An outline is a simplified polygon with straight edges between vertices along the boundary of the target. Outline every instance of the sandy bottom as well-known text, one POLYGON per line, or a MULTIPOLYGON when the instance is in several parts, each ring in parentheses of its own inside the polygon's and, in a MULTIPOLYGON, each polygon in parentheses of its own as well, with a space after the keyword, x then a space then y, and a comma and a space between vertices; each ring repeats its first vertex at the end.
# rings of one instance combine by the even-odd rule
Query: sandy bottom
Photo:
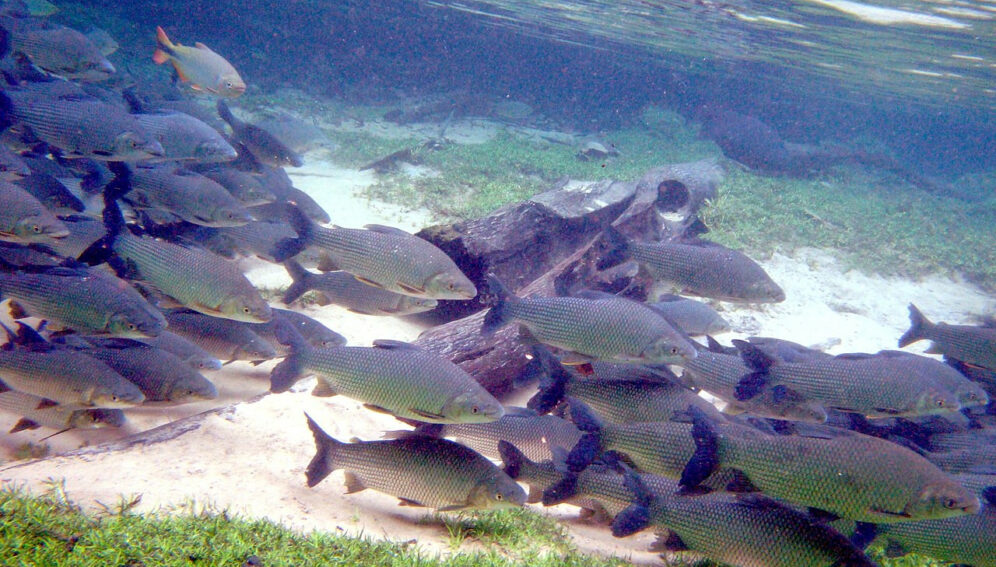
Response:
MULTIPOLYGON (((69 432, 46 441, 56 456, 0 466, 0 482, 39 492, 45 491, 52 480, 63 480, 68 498, 88 508, 112 507, 123 498, 142 495, 136 511, 177 510, 210 506, 254 517, 264 517, 301 531, 343 532, 404 542, 414 540, 430 554, 451 552, 445 527, 437 520, 420 523, 427 510, 399 506, 394 498, 370 491, 345 496, 340 471, 313 489, 305 487, 304 471, 315 450, 303 413, 308 411, 334 438, 378 439, 384 431, 405 427, 391 417, 369 411, 347 398, 314 398, 308 393, 313 380, 302 382, 290 393, 267 395, 269 363, 256 367, 238 362, 208 375, 219 386, 219 400, 167 409, 143 408, 128 412, 129 422, 122 430, 69 432), (110 450, 95 451, 94 446, 194 415, 182 424, 191 430, 171 440, 134 444, 122 442, 110 450), (87 446, 72 456, 57 454, 87 446)), ((973 321, 975 315, 994 312, 994 300, 969 284, 936 276, 915 282, 843 271, 831 255, 818 250, 803 250, 791 256, 777 255, 760 263, 784 287, 788 299, 784 303, 766 306, 718 305, 735 330, 719 340, 753 335, 778 336, 810 345, 828 346, 832 353, 891 349, 908 325, 907 303, 916 303, 929 318, 954 323, 973 321)), ((355 227, 374 222, 414 231, 431 222, 426 211, 410 211, 361 197, 362 189, 375 181, 371 173, 342 169, 326 162, 307 160, 310 165, 290 172, 295 184, 318 200, 339 225, 355 227)), ((353 345, 366 345, 379 338, 414 340, 422 329, 403 320, 358 315, 332 306, 305 308, 304 312, 346 336, 353 345)), ((565 520, 579 550, 627 557, 638 563, 658 563, 657 555, 644 551, 653 537, 646 533, 624 540, 615 540, 606 529, 576 521, 576 509, 563 506, 545 510, 565 520)), ((290 282, 282 268, 255 262, 246 266, 251 280, 262 287, 280 287, 290 282)), ((19 445, 37 442, 52 431, 38 430, 3 436, 1 449, 7 461, 19 445)), ((0 414, 0 427, 7 431, 17 420, 17 416, 0 414)), ((925 344, 916 344, 908 350, 922 352, 925 344)))

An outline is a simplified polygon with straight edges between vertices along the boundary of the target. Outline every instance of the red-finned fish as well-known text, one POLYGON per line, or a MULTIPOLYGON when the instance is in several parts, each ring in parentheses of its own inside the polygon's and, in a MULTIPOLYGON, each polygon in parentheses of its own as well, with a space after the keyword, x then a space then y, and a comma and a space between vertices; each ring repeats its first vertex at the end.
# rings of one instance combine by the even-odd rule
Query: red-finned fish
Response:
POLYGON ((219 96, 234 98, 244 93, 246 86, 236 69, 224 58, 199 41, 192 47, 172 43, 162 28, 157 26, 157 48, 153 55, 153 60, 158 64, 171 62, 182 82, 189 82, 194 90, 210 92, 219 96))

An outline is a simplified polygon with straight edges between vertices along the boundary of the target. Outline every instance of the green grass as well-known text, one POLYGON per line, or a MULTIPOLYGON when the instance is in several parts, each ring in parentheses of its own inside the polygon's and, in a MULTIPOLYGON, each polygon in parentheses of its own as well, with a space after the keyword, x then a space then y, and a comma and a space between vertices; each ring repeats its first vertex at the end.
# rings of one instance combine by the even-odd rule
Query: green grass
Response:
POLYGON ((441 557, 421 550, 415 545, 321 533, 298 534, 266 520, 252 520, 204 509, 192 513, 141 515, 129 512, 140 498, 126 497, 97 514, 85 513, 67 499, 59 484, 54 482, 50 493, 38 498, 10 488, 0 491, 0 557, 15 564, 53 566, 173 566, 212 565, 241 566, 254 555, 265 567, 322 565, 393 566, 510 566, 515 565, 601 567, 626 565, 622 560, 584 556, 573 550, 562 527, 552 519, 523 510, 443 518, 450 531, 455 552, 466 540, 483 544, 484 550, 441 557))

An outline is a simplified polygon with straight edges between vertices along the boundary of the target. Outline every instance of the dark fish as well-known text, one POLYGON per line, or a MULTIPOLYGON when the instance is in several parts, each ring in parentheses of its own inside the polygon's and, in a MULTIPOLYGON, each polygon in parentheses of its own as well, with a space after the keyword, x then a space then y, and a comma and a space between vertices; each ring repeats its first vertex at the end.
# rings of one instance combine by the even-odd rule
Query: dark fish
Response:
POLYGON ((691 435, 695 440, 695 454, 681 475, 681 485, 692 488, 720 467, 737 469, 744 473, 752 485, 766 494, 798 506, 810 507, 829 514, 862 522, 889 523, 942 518, 976 513, 980 506, 978 498, 930 462, 911 450, 885 440, 857 433, 827 428, 815 435, 770 435, 759 430, 733 424, 718 424, 691 407, 694 425, 691 435))
POLYGON ((289 149, 278 139, 264 129, 236 118, 223 100, 219 100, 217 108, 220 116, 232 129, 234 138, 248 150, 259 162, 276 167, 302 167, 303 161, 299 155, 289 149))
POLYGON ((82 201, 77 197, 62 183, 56 178, 46 174, 38 173, 33 173, 12 183, 24 189, 35 197, 49 210, 58 214, 71 214, 85 211, 86 207, 82 201))
MULTIPOLYGON (((282 221, 259 220, 250 222, 241 226, 212 229, 209 235, 203 232, 198 234, 195 240, 206 248, 219 255, 229 258, 236 258, 242 256, 255 256, 275 263, 272 253, 277 243, 288 238, 295 238, 297 234, 289 224, 282 221)), ((259 207, 255 207, 250 211, 254 216, 259 214, 259 207)))
POLYGON ((674 295, 662 295, 656 302, 649 305, 660 312, 672 323, 689 335, 712 335, 728 331, 731 326, 708 304, 674 295))
POLYGON ((35 197, 21 187, 5 181, 0 181, 0 201, 4 205, 0 213, 0 240, 25 244, 36 242, 50 243, 69 235, 69 229, 35 197))
POLYGON ((32 27, 27 25, 20 25, 12 28, 10 38, 12 51, 25 54, 36 66, 54 74, 70 79, 78 79, 88 81, 102 81, 110 77, 116 70, 96 45, 86 36, 70 28, 47 24, 43 26, 32 27))
POLYGON ((739 401, 749 400, 769 386, 782 385, 806 398, 830 408, 858 413, 870 417, 916 416, 957 412, 962 405, 949 386, 965 379, 944 364, 926 357, 897 356, 889 351, 872 354, 854 353, 825 358, 816 358, 790 363, 775 360, 753 345, 742 341, 733 342, 741 350, 743 362, 754 371, 744 376, 736 386, 735 397, 739 401))
POLYGON ((243 323, 257 335, 270 343, 281 357, 290 353, 288 346, 280 343, 277 328, 281 325, 288 324, 295 328, 306 340, 312 346, 318 348, 327 348, 344 345, 348 342, 342 335, 328 328, 320 322, 302 313, 284 309, 272 308, 273 318, 268 323, 243 323))
POLYGON ((961 325, 951 325, 944 323, 932 323, 911 303, 909 309, 910 313, 911 327, 899 340, 899 346, 904 347, 917 341, 925 339, 933 341, 933 346, 929 352, 943 354, 948 357, 968 364, 996 370, 996 327, 961 325))
POLYGON ((310 272, 291 259, 283 264, 294 281, 281 299, 286 305, 295 301, 308 291, 317 291, 319 296, 317 303, 323 306, 331 303, 342 306, 353 312, 370 315, 404 315, 418 313, 436 308, 437 300, 400 294, 366 284, 360 281, 350 273, 341 271, 318 274, 310 272))
POLYGON ((417 436, 400 440, 341 443, 324 432, 309 416, 308 424, 315 437, 317 450, 307 469, 307 485, 313 487, 335 470, 344 469, 347 493, 354 493, 368 488, 398 497, 405 503, 435 508, 441 511, 519 507, 525 502, 525 493, 516 483, 487 459, 470 449, 451 441, 425 436, 417 436))
POLYGON ((123 337, 154 337, 166 327, 166 321, 162 314, 145 300, 130 284, 103 270, 82 266, 75 268, 58 267, 41 272, 18 272, 10 274, 0 274, 0 296, 13 300, 28 314, 48 320, 50 324, 82 333, 123 337))
POLYGON ((235 198, 248 207, 256 206, 276 201, 276 196, 260 184, 255 175, 228 167, 198 168, 201 174, 211 179, 225 188, 235 198))
POLYGON ((317 125, 285 114, 265 118, 255 125, 266 131, 276 138, 293 152, 300 154, 319 148, 335 149, 335 145, 317 125))
POLYGON ((166 317, 171 331, 192 342, 206 351, 216 358, 225 362, 231 362, 236 360, 253 361, 264 361, 277 357, 277 352, 267 341, 255 333, 247 326, 235 321, 188 311, 167 312, 166 317))
POLYGON ((232 161, 238 157, 237 151, 211 126, 192 116, 179 112, 133 114, 135 118, 162 146, 165 153, 164 160, 182 160, 200 163, 208 163, 232 161))
POLYGON ((362 402, 371 408, 403 418, 430 423, 483 423, 495 421, 504 414, 503 406, 467 373, 447 359, 406 343, 382 340, 375 341, 373 347, 351 347, 313 348, 297 333, 284 333, 281 341, 291 345, 291 354, 271 371, 271 392, 285 392, 302 377, 313 374, 319 378, 316 395, 344 395, 362 402))
POLYGON ((145 397, 146 402, 159 402, 175 405, 213 399, 217 398, 218 392, 214 385, 200 374, 177 357, 167 351, 128 339, 114 339, 110 340, 95 341, 94 347, 82 351, 102 361, 132 383, 139 387, 145 397))
POLYGON ((202 348, 188 339, 169 331, 163 331, 157 337, 142 339, 144 343, 171 353, 196 370, 204 371, 211 370, 219 370, 222 366, 222 362, 202 348))
POLYGON ((498 299, 485 316, 481 332, 487 335, 514 321, 524 326, 536 341, 569 352, 570 362, 584 362, 592 360, 650 364, 678 364, 697 355, 694 346, 659 313, 641 303, 607 294, 584 294, 574 297, 552 297, 520 298, 514 296, 492 275, 487 279, 491 290, 498 299))
POLYGON ((6 105, 12 118, 29 127, 32 134, 50 145, 59 149, 64 158, 86 158, 109 161, 135 161, 164 156, 163 147, 135 119, 121 108, 92 99, 74 100, 55 99, 16 91, 0 92, 0 98, 7 98, 6 105))
POLYGON ((161 209, 169 212, 188 222, 202 226, 217 227, 241 226, 251 221, 252 217, 248 210, 223 187, 212 180, 195 172, 170 165, 133 167, 131 176, 132 190, 125 195, 124 199, 135 208, 144 208, 161 209))
MULTIPOLYGON (((263 166, 259 176, 259 180, 264 189, 274 194, 277 199, 276 203, 292 203, 309 218, 319 223, 330 223, 331 219, 327 212, 307 193, 295 187, 284 169, 276 167, 263 166)), ((266 218, 272 220, 277 218, 289 222, 291 218, 287 205, 281 204, 271 207, 260 207, 273 210, 268 216, 257 216, 257 218, 266 218)))
POLYGON ((703 240, 651 243, 640 243, 629 239, 610 226, 604 231, 611 247, 602 260, 600 267, 631 258, 639 262, 648 269, 655 279, 669 283, 686 293, 733 302, 780 302, 785 300, 784 292, 758 264, 740 252, 703 240))
POLYGON ((315 223, 295 208, 290 222, 300 236, 279 243, 273 256, 281 262, 299 253, 307 246, 314 246, 327 253, 336 268, 350 272, 360 281, 395 293, 435 299, 473 299, 477 293, 476 288, 449 256, 429 242, 396 228, 368 224, 365 229, 325 228, 315 223))

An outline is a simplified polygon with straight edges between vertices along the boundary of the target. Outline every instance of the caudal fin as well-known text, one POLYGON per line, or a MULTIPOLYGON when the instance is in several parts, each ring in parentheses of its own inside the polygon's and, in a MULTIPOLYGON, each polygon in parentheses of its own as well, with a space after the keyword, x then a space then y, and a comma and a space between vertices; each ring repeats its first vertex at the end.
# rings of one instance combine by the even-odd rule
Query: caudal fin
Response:
POLYGON ((911 327, 899 338, 898 346, 901 348, 925 338, 924 333, 932 324, 919 310, 915 305, 911 303, 909 308, 911 327))
POLYGON ((523 374, 539 378, 539 390, 527 403, 527 407, 539 414, 545 414, 550 412, 564 400, 571 379, 571 375, 546 347, 537 344, 532 347, 533 358, 523 370, 523 374))
POLYGON ((633 503, 615 516, 611 528, 614 537, 626 537, 644 529, 650 522, 650 512, 649 507, 653 498, 653 494, 635 472, 627 469, 624 473, 624 485, 633 493, 633 503))
POLYGON ((288 217, 287 219, 298 236, 293 238, 286 238, 277 242, 270 255, 273 257, 275 262, 282 263, 303 251, 314 232, 316 225, 298 206, 288 205, 287 210, 288 217))
POLYGON ((604 229, 603 233, 608 243, 609 249, 598 259, 597 268, 603 270, 619 264, 628 259, 629 255, 628 251, 630 243, 629 239, 614 227, 610 225, 604 229))
POLYGON ((491 336, 499 329, 507 324, 511 321, 511 315, 508 309, 509 302, 514 300, 515 297, 494 274, 488 274, 486 280, 489 294, 495 297, 494 303, 485 316, 481 329, 482 336, 491 336))
POLYGON ((167 62, 174 51, 174 45, 170 40, 161 26, 157 26, 156 31, 156 42, 157 46, 152 58, 156 64, 162 64, 167 62))
POLYGON ((692 417, 693 423, 692 433, 696 446, 695 452, 683 470, 679 483, 683 489, 691 489, 697 487, 717 469, 719 464, 718 445, 718 435, 713 424, 708 416, 700 409, 694 406, 689 406, 687 412, 692 417))
POLYGON ((305 293, 312 289, 312 274, 297 262, 293 260, 284 261, 284 266, 293 281, 286 291, 282 299, 283 303, 289 305, 298 299, 305 293))
POLYGON ((334 463, 337 450, 343 444, 330 436, 305 412, 309 428, 312 432, 316 443, 316 453, 306 469, 307 487, 314 487, 336 469, 334 463))

